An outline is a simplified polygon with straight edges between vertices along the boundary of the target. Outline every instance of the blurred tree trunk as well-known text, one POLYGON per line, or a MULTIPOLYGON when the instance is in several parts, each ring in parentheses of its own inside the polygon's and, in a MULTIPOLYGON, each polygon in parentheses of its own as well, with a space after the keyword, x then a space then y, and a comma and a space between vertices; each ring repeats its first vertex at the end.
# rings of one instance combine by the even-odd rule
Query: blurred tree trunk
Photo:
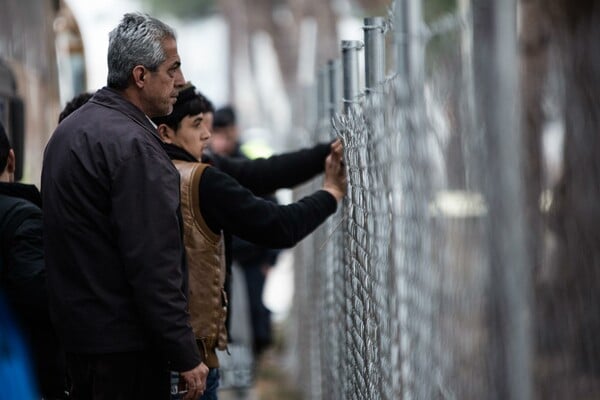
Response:
POLYGON ((325 65, 328 60, 341 57, 341 49, 337 33, 337 28, 338 18, 333 9, 333 0, 322 1, 318 0, 313 0, 302 2, 302 0, 288 0, 291 2, 300 2, 304 4, 304 8, 303 17, 314 17, 317 23, 317 46, 316 65, 317 67, 325 65))
POLYGON ((358 0, 356 1, 366 13, 370 13, 375 12, 380 13, 390 6, 391 1, 387 0, 358 0))
MULTIPOLYGON (((525 215, 530 233, 526 247, 530 250, 529 259, 532 263, 535 306, 534 321, 534 334, 540 345, 547 348, 559 341, 560 334, 555 329, 555 322, 552 317, 556 306, 553 300, 552 293, 541 278, 543 274, 541 263, 544 239, 543 220, 540 210, 540 197, 544 187, 542 165, 542 136, 545 120, 543 108, 544 92, 548 74, 549 34, 549 17, 544 11, 544 0, 520 0, 519 4, 521 28, 519 42, 521 64, 520 77, 522 104, 522 136, 524 179, 527 184, 525 188, 525 215)), ((534 379, 540 392, 544 390, 540 384, 548 378, 537 373, 534 379)), ((548 361, 538 356, 533 360, 542 360, 541 365, 547 365, 548 361)), ((540 355, 535 350, 533 354, 540 355)))
MULTIPOLYGON (((556 309, 561 306, 553 299, 556 294, 552 287, 553 282, 544 279, 548 266, 542 266, 543 251, 549 251, 543 247, 545 234, 540 206, 540 198, 545 186, 542 164, 542 136, 546 118, 543 107, 548 76, 548 64, 550 48, 550 24, 549 15, 545 12, 543 0, 520 0, 519 5, 521 29, 519 33, 520 65, 520 79, 522 102, 522 136, 524 179, 527 184, 525 188, 525 196, 527 225, 531 234, 528 238, 527 247, 530 251, 529 258, 532 263, 535 305, 534 322, 534 333, 538 349, 534 353, 538 372, 556 367, 553 356, 549 355, 548 349, 557 348, 564 339, 563 330, 556 329, 556 309)), ((544 394, 540 398, 547 398, 546 390, 549 373, 536 373, 535 379, 537 391, 544 394)))
MULTIPOLYGON (((288 0, 284 1, 272 0, 219 0, 219 5, 230 27, 230 61, 231 65, 241 62, 239 57, 251 57, 252 52, 250 48, 252 36, 262 30, 271 37, 284 83, 289 96, 293 90, 297 73, 300 24, 304 18, 310 17, 315 18, 318 27, 317 56, 317 65, 322 65, 329 59, 337 56, 338 48, 336 28, 338 17, 334 12, 332 6, 333 0, 288 0)), ((230 90, 229 97, 233 100, 236 89, 233 68, 230 68, 230 90)), ((254 64, 251 59, 249 64, 254 64)))
POLYGON ((551 21, 560 59, 564 83, 564 108, 565 132, 563 176, 555 192, 555 203, 553 207, 554 225, 558 240, 558 261, 559 273, 553 288, 557 304, 555 329, 567 331, 566 340, 560 343, 561 358, 570 379, 570 387, 563 387, 562 394, 569 398, 600 399, 600 313, 598 309, 600 302, 600 200, 600 56, 598 50, 598 39, 600 35, 600 8, 596 0, 554 0, 544 4, 551 14, 551 21))
POLYGON ((539 270, 540 260, 540 241, 542 229, 541 223, 540 198, 543 188, 542 159, 542 132, 545 119, 543 108, 544 89, 547 81, 549 42, 549 23, 548 18, 544 16, 544 0, 520 0, 521 31, 519 40, 521 61, 521 88, 523 111, 522 129, 523 135, 522 141, 523 149, 525 174, 524 178, 527 183, 526 194, 528 226, 533 234, 527 247, 532 250, 531 258, 534 264, 534 271, 539 270))
POLYGON ((229 32, 228 42, 229 64, 228 74, 229 90, 228 97, 230 101, 235 98, 235 67, 239 61, 239 55, 246 54, 249 45, 248 38, 248 25, 246 7, 246 1, 230 0, 219 0, 218 2, 222 12, 228 24, 229 32))

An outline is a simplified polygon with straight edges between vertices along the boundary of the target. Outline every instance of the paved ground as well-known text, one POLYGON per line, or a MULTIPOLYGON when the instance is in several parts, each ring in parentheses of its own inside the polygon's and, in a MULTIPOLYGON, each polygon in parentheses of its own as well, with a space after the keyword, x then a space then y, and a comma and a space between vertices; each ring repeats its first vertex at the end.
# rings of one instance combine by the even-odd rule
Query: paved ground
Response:
POLYGON ((275 330, 276 334, 276 341, 275 345, 266 351, 259 361, 257 367, 255 384, 252 388, 244 390, 238 390, 228 389, 219 391, 219 400, 302 400, 302 397, 298 389, 292 384, 292 380, 286 371, 283 360, 284 356, 283 352, 284 344, 281 339, 280 329, 280 322, 275 330))
POLYGON ((286 375, 285 370, 282 366, 282 356, 277 349, 273 348, 266 352, 260 361, 258 366, 256 384, 250 390, 221 390, 219 393, 219 400, 302 400, 302 397, 297 389, 292 386, 290 378, 286 375))
MULTIPOLYGON (((219 391, 219 400, 303 400, 298 392, 291 384, 291 379, 287 376, 283 361, 283 351, 285 344, 282 339, 281 329, 290 308, 293 289, 293 263, 292 252, 284 251, 279 256, 277 266, 270 271, 265 288, 265 302, 267 307, 273 311, 273 319, 275 339, 275 345, 264 353, 257 365, 255 384, 250 389, 223 389, 219 391)), ((238 382, 248 376, 246 367, 251 361, 251 355, 244 353, 248 351, 250 344, 248 311, 248 304, 242 300, 246 298, 246 291, 241 270, 234 264, 233 269, 232 290, 234 294, 230 305, 232 310, 231 319, 230 333, 235 345, 230 344, 230 350, 231 356, 224 354, 220 356, 222 367, 227 368, 228 361, 236 365, 237 374, 224 376, 223 368, 221 378, 224 385, 230 378, 238 382)))

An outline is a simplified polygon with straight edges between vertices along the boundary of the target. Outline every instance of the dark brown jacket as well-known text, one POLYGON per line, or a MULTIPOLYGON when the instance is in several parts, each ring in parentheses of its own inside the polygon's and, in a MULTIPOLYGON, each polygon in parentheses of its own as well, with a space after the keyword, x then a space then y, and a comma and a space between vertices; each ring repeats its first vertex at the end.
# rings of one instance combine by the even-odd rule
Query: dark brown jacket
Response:
POLYGON ((136 351, 151 347, 160 350, 175 371, 189 370, 201 362, 187 312, 187 273, 181 236, 181 219, 179 209, 179 175, 164 151, 154 128, 144 113, 111 88, 103 88, 87 103, 64 120, 55 131, 45 150, 42 175, 42 191, 44 206, 44 237, 51 316, 68 352, 90 354, 136 351))

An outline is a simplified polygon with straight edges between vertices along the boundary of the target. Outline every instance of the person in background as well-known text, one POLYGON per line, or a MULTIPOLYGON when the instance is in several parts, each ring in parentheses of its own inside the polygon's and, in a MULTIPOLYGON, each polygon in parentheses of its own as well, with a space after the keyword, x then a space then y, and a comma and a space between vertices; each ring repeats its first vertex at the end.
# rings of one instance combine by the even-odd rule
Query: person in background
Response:
POLYGON ((90 98, 93 97, 93 93, 88 92, 84 92, 77 95, 70 100, 65 106, 59 115, 58 122, 59 123, 74 111, 76 110, 89 101, 90 98))
POLYGON ((90 100, 61 121, 45 148, 42 173, 42 196, 44 204, 44 244, 48 277, 49 301, 52 320, 65 347, 73 399, 170 399, 170 371, 179 371, 186 386, 184 399, 195 399, 204 391, 208 370, 197 347, 188 312, 188 275, 182 239, 179 186, 179 174, 162 148, 160 139, 150 118, 170 114, 184 80, 174 31, 161 21, 144 14, 126 13, 119 24, 109 35, 107 87, 99 89, 90 100))
POLYGON ((201 400, 216 400, 219 380, 217 349, 224 350, 227 344, 226 316, 227 312, 227 298, 225 288, 224 231, 261 245, 280 248, 292 246, 311 232, 337 210, 337 204, 345 194, 346 180, 341 161, 341 144, 335 143, 325 163, 325 174, 323 189, 292 204, 284 206, 275 204, 255 196, 243 183, 250 178, 263 181, 256 189, 271 192, 283 182, 293 185, 297 183, 298 169, 304 166, 307 171, 315 170, 312 164, 315 157, 310 150, 278 156, 267 160, 232 162, 238 166, 227 173, 200 161, 211 135, 210 131, 203 121, 203 114, 206 110, 205 98, 197 94, 193 85, 181 91, 171 114, 153 118, 166 150, 180 174, 181 206, 184 222, 184 239, 190 275, 190 307, 191 321, 203 359, 210 369, 206 390, 201 400), (255 176, 256 171, 262 172, 255 176))
MULTIPOLYGON (((238 264, 243 272, 248 296, 252 337, 252 347, 255 358, 259 357, 262 353, 273 341, 272 335, 271 312, 263 303, 263 292, 267 275, 271 267, 275 265, 279 252, 278 250, 254 244, 233 235, 232 240, 232 261, 238 264)), ((214 114, 212 136, 209 146, 212 152, 219 155, 243 159, 257 158, 246 152, 247 146, 242 146, 235 111, 232 106, 228 105, 216 110, 214 114)), ((261 196, 267 200, 277 203, 276 197, 272 194, 261 196)))
POLYGON ((37 188, 33 185, 14 182, 16 159, 3 126, 0 122, 0 244, 1 248, 0 267, 0 287, 22 333, 27 347, 30 351, 38 388, 45 399, 61 399, 65 397, 66 377, 64 362, 64 354, 61 350, 56 333, 51 323, 48 306, 46 282, 46 273, 43 250, 41 196, 37 188))
POLYGON ((240 158, 248 158, 241 152, 241 145, 239 137, 240 136, 238 127, 236 114, 234 109, 231 105, 227 105, 216 110, 214 113, 212 128, 213 136, 209 144, 209 149, 214 153, 219 155, 240 158))
MULTIPOLYGON (((235 147, 238 135, 237 129, 231 130, 231 122, 236 120, 235 113, 231 107, 224 107, 219 115, 217 125, 228 128, 213 134, 214 122, 216 115, 215 109, 211 101, 200 93, 196 92, 197 99, 199 103, 198 108, 202 113, 202 126, 212 134, 208 147, 202 156, 202 162, 212 165, 231 176, 256 195, 269 199, 270 193, 282 188, 289 188, 302 183, 323 172, 326 158, 330 152, 332 143, 337 147, 341 145, 339 139, 330 143, 320 143, 312 148, 277 156, 267 159, 261 157, 250 160, 239 152, 235 152, 233 157, 219 154, 211 149, 219 139, 224 131, 229 131, 227 142, 230 149, 235 147)), ((245 241, 239 238, 235 239, 229 232, 224 231, 226 275, 225 289, 230 301, 235 294, 231 293, 231 284, 233 253, 236 246, 246 243, 257 248, 265 249, 266 247, 245 241)), ((275 255, 279 250, 270 249, 273 264, 275 261, 275 255)), ((229 330, 231 306, 228 310, 227 326, 229 330)))

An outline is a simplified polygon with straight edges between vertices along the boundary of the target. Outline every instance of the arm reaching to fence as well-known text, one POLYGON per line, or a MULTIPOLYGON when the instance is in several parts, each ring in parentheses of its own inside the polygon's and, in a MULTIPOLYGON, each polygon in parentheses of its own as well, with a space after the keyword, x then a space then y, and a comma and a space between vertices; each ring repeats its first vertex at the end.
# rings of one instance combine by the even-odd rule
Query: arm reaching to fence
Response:
POLYGON ((347 181, 345 167, 342 156, 343 149, 341 141, 337 140, 331 146, 332 150, 325 162, 325 174, 323 186, 323 190, 328 192, 335 197, 338 202, 341 200, 346 193, 347 181))

